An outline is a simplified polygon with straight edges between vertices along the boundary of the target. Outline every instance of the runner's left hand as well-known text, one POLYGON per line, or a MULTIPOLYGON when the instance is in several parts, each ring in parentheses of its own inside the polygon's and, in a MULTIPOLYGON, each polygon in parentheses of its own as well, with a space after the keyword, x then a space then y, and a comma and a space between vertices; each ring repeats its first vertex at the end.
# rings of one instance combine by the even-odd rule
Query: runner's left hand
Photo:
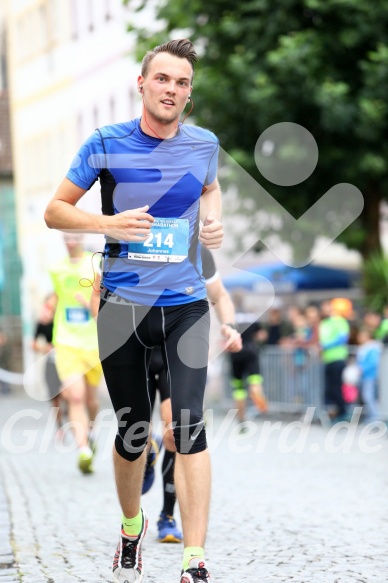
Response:
POLYGON ((224 323, 221 328, 221 332, 225 340, 224 348, 229 352, 239 352, 242 348, 242 341, 240 333, 236 330, 224 323))
POLYGON ((216 249, 220 247, 222 242, 223 236, 223 227, 222 223, 218 220, 210 213, 209 213, 204 222, 199 236, 199 240, 206 248, 211 249, 216 249))

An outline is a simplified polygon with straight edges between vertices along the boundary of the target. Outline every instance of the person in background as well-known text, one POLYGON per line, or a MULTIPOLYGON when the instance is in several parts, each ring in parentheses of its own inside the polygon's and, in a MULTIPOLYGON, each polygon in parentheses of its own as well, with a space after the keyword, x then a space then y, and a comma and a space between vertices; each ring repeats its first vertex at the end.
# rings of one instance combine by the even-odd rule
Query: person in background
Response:
POLYGON ((362 321, 362 327, 364 330, 368 330, 372 338, 376 338, 382 341, 385 334, 385 330, 384 329, 386 325, 382 326, 382 320, 380 314, 374 310, 367 309, 363 316, 362 321))
POLYGON ((341 316, 336 314, 330 301, 324 301, 321 305, 321 321, 319 325, 319 339, 321 350, 321 356, 324 366, 325 403, 328 405, 334 404, 336 408, 333 421, 339 421, 346 418, 347 410, 346 404, 342 392, 342 377, 346 364, 349 353, 348 347, 349 333, 349 325, 346 319, 341 316))
MULTIPOLYGON (((157 522, 158 534, 158 541, 162 543, 180 543, 183 539, 181 531, 177 527, 174 515, 174 510, 176 499, 174 477, 174 470, 176 454, 176 448, 172 428, 172 414, 170 392, 164 359, 160 347, 154 347, 149 366, 149 392, 153 410, 157 391, 159 391, 160 403, 160 416, 165 428, 163 433, 164 455, 162 463, 163 491, 163 506, 157 522)), ((242 341, 236 322, 234 305, 230 296, 223 284, 218 271, 211 251, 201 245, 202 272, 205 279, 207 295, 209 300, 214 307, 218 321, 221 325, 221 332, 223 339, 223 348, 230 353, 238 353, 242 348, 242 341)), ((148 455, 142 493, 147 492, 153 483, 156 455, 160 446, 157 439, 153 438, 150 445, 150 451, 148 455)))
POLYGON ((274 307, 269 310, 268 314, 268 318, 264 328, 266 333, 264 339, 266 345, 272 346, 281 345, 286 337, 291 333, 291 327, 283 318, 281 309, 277 307, 274 307))
POLYGON ((283 332, 285 337, 293 337, 297 327, 300 327, 300 318, 304 316, 303 310, 296 304, 292 304, 287 307, 286 312, 286 319, 284 328, 283 332))
POLYGON ((293 400, 298 400, 302 402, 307 402, 309 386, 308 387, 309 376, 308 378, 309 358, 310 328, 308 324, 307 319, 303 310, 299 310, 293 317, 293 326, 294 330, 289 342, 293 348, 292 362, 293 366, 292 374, 293 380, 292 394, 293 400))
POLYGON ((377 398, 378 388, 378 379, 382 344, 374 339, 370 331, 363 327, 358 334, 358 347, 356 355, 356 361, 360 371, 360 379, 359 383, 361 396, 363 404, 363 422, 369 423, 379 419, 377 398))
POLYGON ((99 407, 97 388, 103 374, 98 353, 97 329, 95 319, 98 310, 99 296, 98 288, 100 279, 93 261, 92 253, 84 251, 83 236, 78 233, 66 233, 63 238, 69 255, 51 267, 50 274, 57 302, 54 318, 53 343, 56 349, 56 367, 62 386, 61 396, 67 401, 69 421, 73 424, 75 438, 78 448, 78 467, 82 473, 88 474, 94 471, 92 465, 95 446, 95 439, 93 433, 93 426, 99 407))
POLYGON ((32 346, 33 350, 46 356, 45 365, 45 380, 47 385, 49 397, 52 406, 57 408, 57 415, 56 419, 58 428, 57 435, 60 440, 63 436, 62 431, 63 422, 61 405, 63 400, 60 393, 61 387, 61 382, 58 375, 55 362, 55 350, 52 343, 53 333, 53 325, 57 299, 56 294, 52 293, 45 298, 35 330, 32 346))
MULTIPOLYGON (((11 355, 11 351, 8 338, 4 331, 0 328, 0 368, 9 372, 11 355)), ((5 380, 1 380, 0 376, 0 394, 10 394, 10 387, 9 383, 5 380)))
POLYGON ((313 304, 309 304, 305 309, 305 314, 308 330, 308 337, 307 344, 309 348, 313 350, 318 352, 319 348, 319 335, 320 313, 319 308, 313 304))
POLYGON ((237 419, 240 425, 240 433, 248 431, 245 422, 246 405, 248 396, 256 407, 261 413, 266 412, 268 407, 263 388, 263 379, 260 373, 259 356, 259 341, 265 339, 267 335, 259 322, 256 314, 249 312, 244 309, 242 296, 236 294, 233 299, 236 310, 235 318, 242 340, 242 350, 235 352, 230 352, 232 394, 237 412, 237 419))
POLYGON ((356 362, 356 354, 349 355, 349 357, 345 368, 343 372, 342 379, 343 382, 342 389, 344 399, 348 406, 355 405, 359 400, 359 392, 360 370, 356 362))

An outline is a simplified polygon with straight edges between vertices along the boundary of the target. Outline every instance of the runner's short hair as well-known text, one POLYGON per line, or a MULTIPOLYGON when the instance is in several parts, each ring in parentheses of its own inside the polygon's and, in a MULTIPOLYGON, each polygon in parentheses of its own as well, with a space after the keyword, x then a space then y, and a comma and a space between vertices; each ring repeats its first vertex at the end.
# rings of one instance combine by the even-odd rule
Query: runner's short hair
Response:
POLYGON ((146 53, 142 61, 141 70, 141 74, 144 78, 147 75, 151 61, 158 53, 165 52, 177 57, 187 59, 191 66, 193 71, 193 77, 194 75, 194 64, 198 59, 197 55, 194 49, 193 43, 188 39, 176 39, 155 47, 146 53))

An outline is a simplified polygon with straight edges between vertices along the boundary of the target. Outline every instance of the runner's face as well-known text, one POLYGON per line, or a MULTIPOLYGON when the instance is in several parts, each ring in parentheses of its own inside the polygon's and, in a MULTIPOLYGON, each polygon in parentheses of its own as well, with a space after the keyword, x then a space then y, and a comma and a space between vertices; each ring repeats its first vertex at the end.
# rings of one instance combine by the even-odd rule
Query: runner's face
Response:
POLYGON ((191 91, 191 80, 193 72, 190 64, 186 59, 177 57, 164 52, 156 55, 152 60, 146 78, 139 76, 139 85, 143 85, 143 91, 144 103, 147 113, 160 123, 168 125, 178 120, 186 104, 191 91))
POLYGON ((79 234, 65 234, 64 239, 64 241, 69 253, 73 251, 82 249, 83 247, 83 236, 79 234))

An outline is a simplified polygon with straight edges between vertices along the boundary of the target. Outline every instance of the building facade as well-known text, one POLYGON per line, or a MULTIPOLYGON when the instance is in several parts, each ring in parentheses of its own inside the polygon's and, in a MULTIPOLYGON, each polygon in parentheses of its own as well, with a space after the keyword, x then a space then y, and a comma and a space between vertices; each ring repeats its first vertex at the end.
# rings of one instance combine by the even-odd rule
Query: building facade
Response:
POLYGON ((4 7, 0 6, 0 370, 0 391, 7 392, 10 387, 3 377, 3 370, 20 371, 22 367, 21 342, 20 287, 21 267, 18 250, 15 204, 15 193, 13 175, 13 167, 10 124, 9 99, 7 65, 7 31, 5 21, 4 7))
MULTIPOLYGON (((17 205, 18 243, 23 269, 21 290, 22 308, 26 347, 33 332, 38 311, 44 296, 52 290, 46 270, 54 261, 65 254, 61 233, 47 229, 43 218, 45 207, 68 170, 73 157, 81 144, 97 127, 130 119, 140 113, 140 97, 135 87, 140 68, 133 58, 133 39, 126 29, 130 14, 129 9, 119 0, 9 0, 6 9, 7 41, 15 185, 17 205)), ((98 213, 101 207, 98 185, 92 188, 81 201, 80 207, 98 213)), ((103 240, 98 236, 89 236, 86 243, 88 247, 97 250, 102 248, 103 240)), ((27 347, 24 353, 28 361, 27 347)))

